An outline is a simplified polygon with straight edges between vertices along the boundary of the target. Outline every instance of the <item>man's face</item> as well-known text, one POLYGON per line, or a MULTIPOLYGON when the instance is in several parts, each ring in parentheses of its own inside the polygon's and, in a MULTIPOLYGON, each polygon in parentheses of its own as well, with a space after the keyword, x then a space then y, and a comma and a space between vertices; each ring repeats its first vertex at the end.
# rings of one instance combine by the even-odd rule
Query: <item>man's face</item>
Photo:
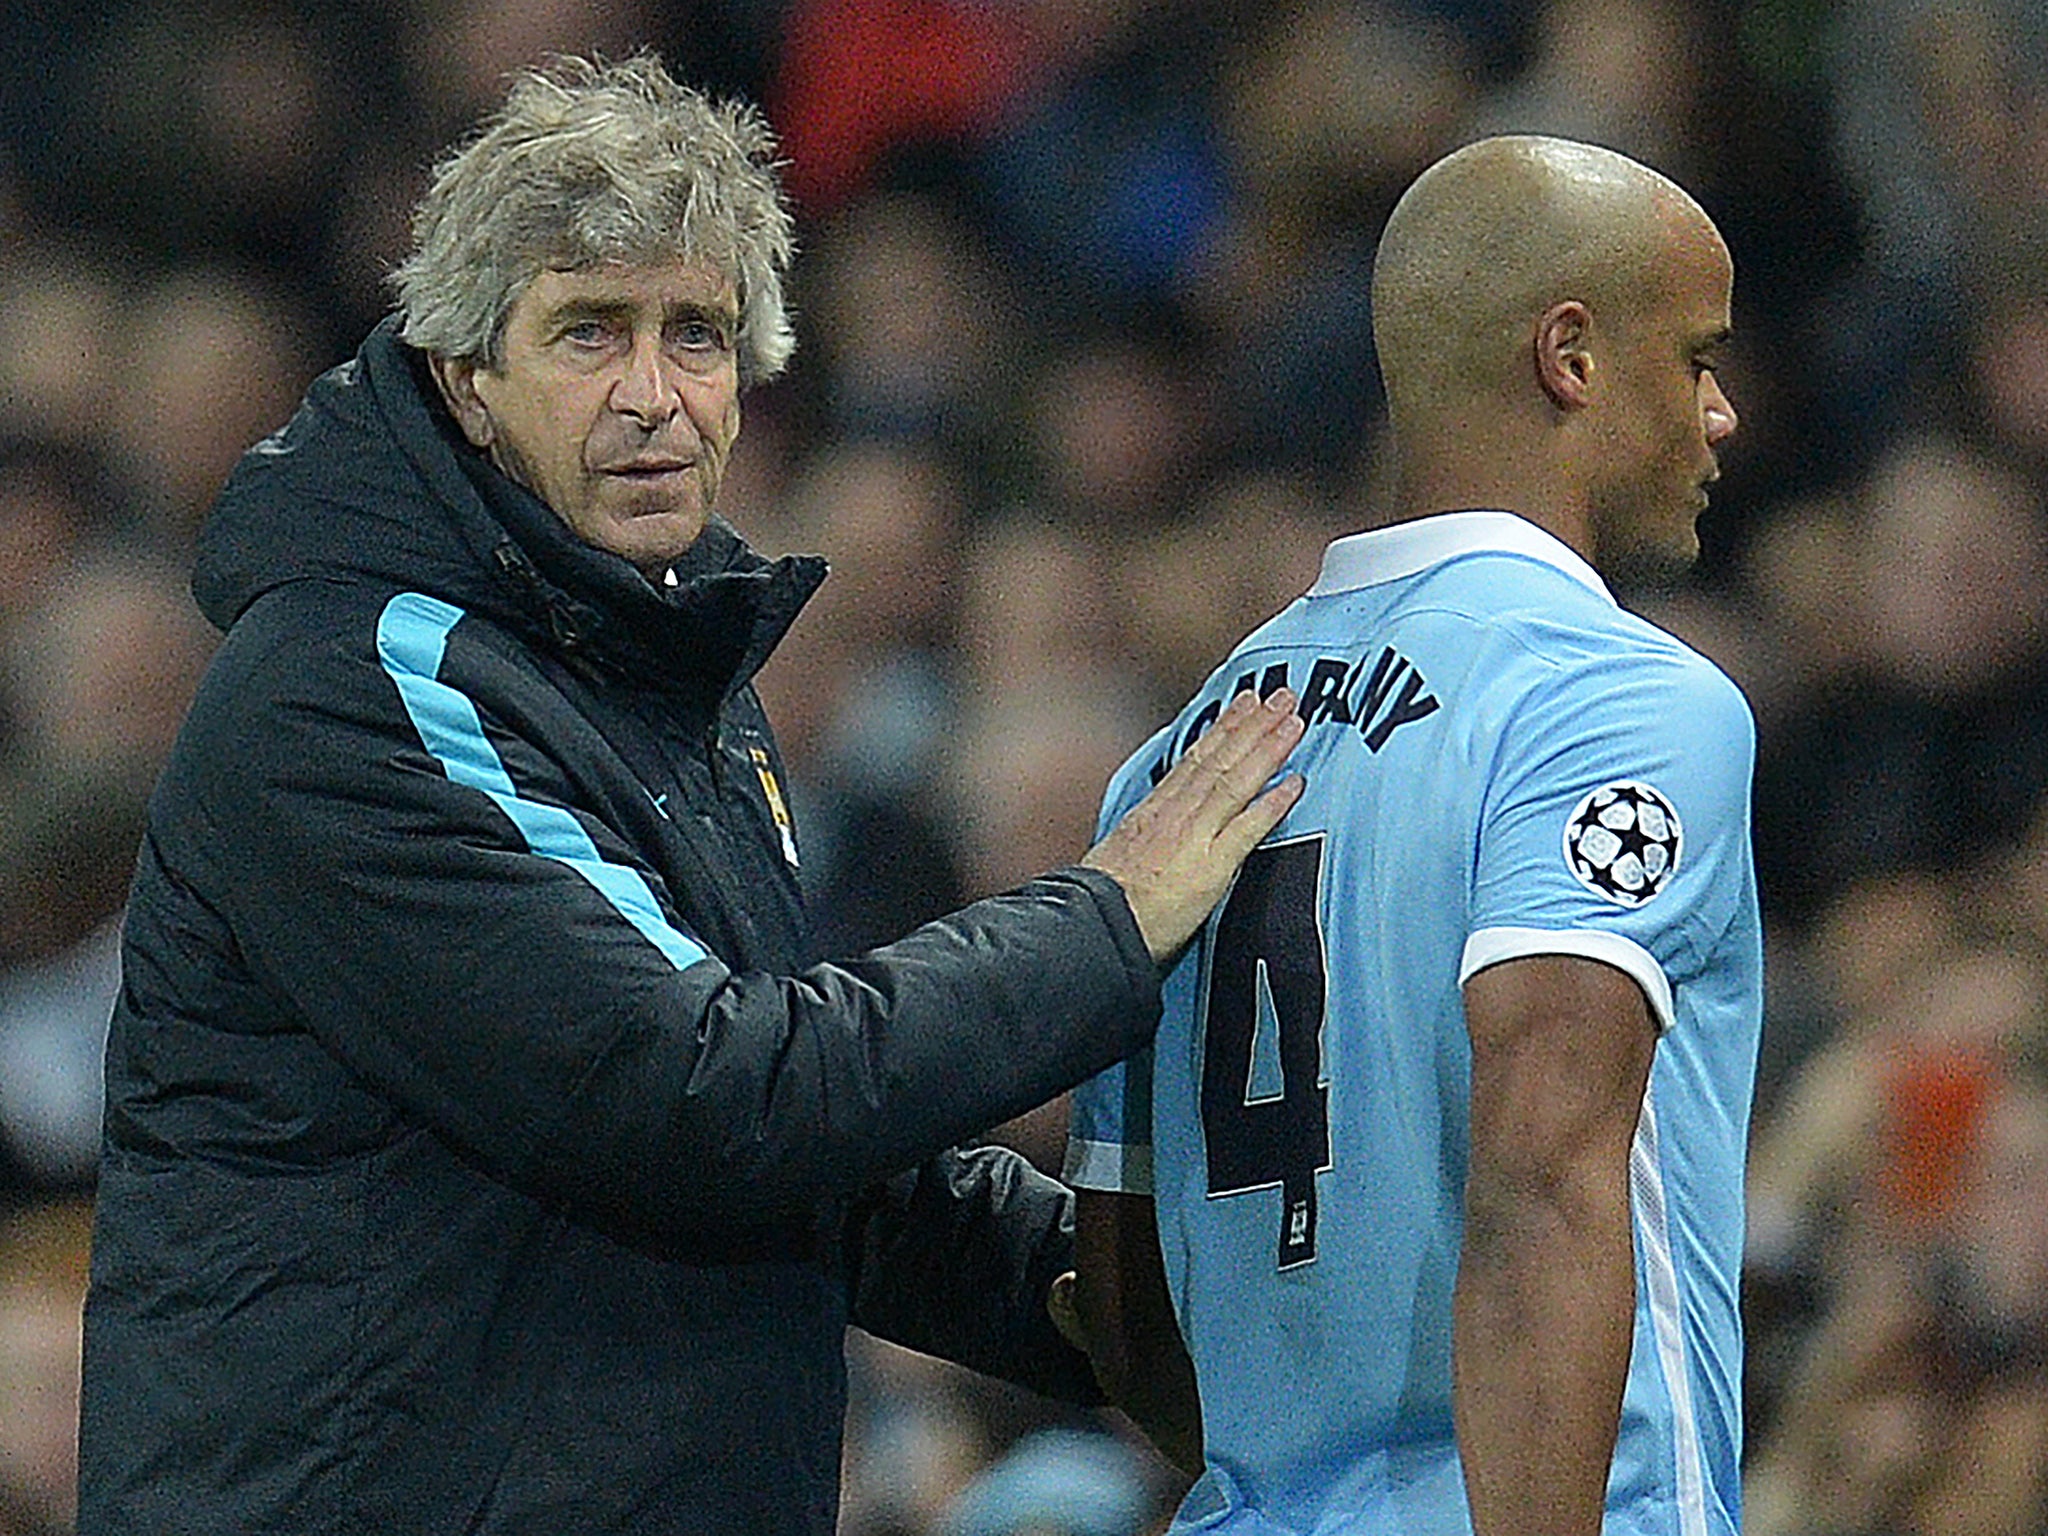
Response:
POLYGON ((506 320, 501 364, 495 369, 434 360, 450 407, 471 442, 487 450, 501 469, 541 497, 587 543, 620 555, 652 573, 690 548, 712 510, 740 422, 736 345, 739 312, 733 282, 707 267, 679 262, 649 267, 604 266, 542 273, 520 294, 506 320))
POLYGON ((1643 573, 1684 568, 1698 557, 1697 520, 1708 504, 1708 487, 1719 475, 1716 449, 1734 433, 1738 419, 1715 374, 1730 328, 1733 265, 1717 232, 1702 217, 1677 220, 1667 252, 1667 281, 1660 295, 1617 334, 1609 353, 1610 381, 1593 513, 1594 562, 1605 572, 1643 573))

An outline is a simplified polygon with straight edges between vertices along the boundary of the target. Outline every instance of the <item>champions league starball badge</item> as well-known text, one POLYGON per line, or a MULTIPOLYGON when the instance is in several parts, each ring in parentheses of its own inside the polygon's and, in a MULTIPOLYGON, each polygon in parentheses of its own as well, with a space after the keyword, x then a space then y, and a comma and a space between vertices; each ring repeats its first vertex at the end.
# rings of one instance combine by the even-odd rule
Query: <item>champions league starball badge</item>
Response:
POLYGON ((1682 836, 1679 820, 1671 802, 1652 785, 1624 780, 1595 790, 1579 802, 1566 824, 1562 846, 1567 865, 1579 881, 1604 899, 1629 908, 1641 906, 1662 891, 1679 864, 1682 836))

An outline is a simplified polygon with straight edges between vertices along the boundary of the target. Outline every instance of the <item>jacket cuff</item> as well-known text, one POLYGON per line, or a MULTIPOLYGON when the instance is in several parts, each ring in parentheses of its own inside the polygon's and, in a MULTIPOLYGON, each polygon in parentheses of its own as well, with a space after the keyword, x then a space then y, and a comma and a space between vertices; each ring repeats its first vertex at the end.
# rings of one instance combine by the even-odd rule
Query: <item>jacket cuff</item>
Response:
POLYGON ((1087 891, 1101 914, 1127 971, 1148 991, 1155 1004, 1162 977, 1161 969, 1153 960, 1121 884, 1111 874, 1086 866, 1074 865, 1061 868, 1039 878, 1048 881, 1078 884, 1087 891))

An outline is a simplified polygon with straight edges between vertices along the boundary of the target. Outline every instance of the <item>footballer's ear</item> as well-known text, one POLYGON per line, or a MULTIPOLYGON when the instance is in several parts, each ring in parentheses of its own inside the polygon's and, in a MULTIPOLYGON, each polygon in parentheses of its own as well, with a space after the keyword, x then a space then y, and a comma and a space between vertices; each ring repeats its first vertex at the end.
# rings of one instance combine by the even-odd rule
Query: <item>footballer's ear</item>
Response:
POLYGON ((442 396, 455 420, 473 446, 486 450, 492 445, 494 434, 490 413, 476 388, 477 364, 429 352, 428 362, 442 396))
POLYGON ((1591 400, 1595 364, 1590 345, 1592 322, 1588 307, 1578 300, 1566 300, 1550 306, 1538 320, 1533 347, 1537 382, 1555 407, 1567 412, 1583 409, 1591 400))

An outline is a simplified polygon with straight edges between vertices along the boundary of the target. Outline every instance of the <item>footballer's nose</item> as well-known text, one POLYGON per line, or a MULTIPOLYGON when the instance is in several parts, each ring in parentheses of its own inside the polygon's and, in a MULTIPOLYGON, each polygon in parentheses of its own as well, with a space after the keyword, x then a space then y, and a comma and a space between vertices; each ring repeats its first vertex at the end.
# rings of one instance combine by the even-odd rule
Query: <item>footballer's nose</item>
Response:
POLYGON ((1739 416, 1715 377, 1711 372, 1704 377, 1705 392, 1702 405, 1706 437, 1709 445, 1718 445, 1733 436, 1739 424, 1739 416))

